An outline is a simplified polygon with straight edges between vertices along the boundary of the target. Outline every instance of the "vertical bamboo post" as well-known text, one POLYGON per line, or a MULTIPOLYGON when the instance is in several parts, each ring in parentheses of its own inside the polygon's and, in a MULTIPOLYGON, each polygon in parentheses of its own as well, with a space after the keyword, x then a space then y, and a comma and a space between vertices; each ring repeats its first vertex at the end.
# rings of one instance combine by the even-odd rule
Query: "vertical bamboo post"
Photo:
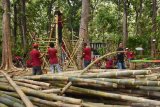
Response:
POLYGON ((56 13, 55 17, 56 27, 56 33, 55 31, 56 37, 56 47, 57 49, 59 45, 58 36, 58 15, 56 13))

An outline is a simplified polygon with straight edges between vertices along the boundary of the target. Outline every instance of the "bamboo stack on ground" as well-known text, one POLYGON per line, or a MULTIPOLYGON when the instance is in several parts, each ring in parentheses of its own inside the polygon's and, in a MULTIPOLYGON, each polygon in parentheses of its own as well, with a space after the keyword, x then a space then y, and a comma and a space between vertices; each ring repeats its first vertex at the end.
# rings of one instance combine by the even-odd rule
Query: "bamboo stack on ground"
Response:
MULTIPOLYGON (((160 106, 159 97, 160 99, 160 87, 159 89, 160 82, 158 77, 159 73, 148 70, 119 70, 115 69, 111 70, 105 70, 101 69, 98 73, 98 69, 90 69, 89 71, 81 75, 83 70, 65 72, 53 74, 48 74, 32 76, 17 76, 12 79, 20 88, 34 105, 38 107, 51 107, 49 106, 56 107, 93 107, 97 106, 101 107, 114 106, 122 106, 143 105, 144 107, 144 103, 147 105, 160 106), (65 92, 63 96, 60 94, 63 88, 68 82, 72 82, 72 86, 69 87, 65 92), (155 76, 157 76, 157 79, 151 80, 150 79, 155 76), (38 87, 37 89, 30 86, 38 87)), ((1 83, 0 86, 0 98, 3 96, 6 100, 0 100, 0 104, 2 103, 3 106, 10 106, 10 100, 15 101, 18 106, 24 106, 24 103, 23 103, 13 87, 8 82, 2 75, 0 78, 1 83)))

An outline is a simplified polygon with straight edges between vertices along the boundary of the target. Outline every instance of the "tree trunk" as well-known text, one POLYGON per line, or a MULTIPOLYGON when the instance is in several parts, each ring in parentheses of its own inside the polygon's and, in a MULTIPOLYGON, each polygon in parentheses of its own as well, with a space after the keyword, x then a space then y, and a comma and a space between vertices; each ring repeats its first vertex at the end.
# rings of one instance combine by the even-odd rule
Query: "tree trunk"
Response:
POLYGON ((4 13, 3 14, 2 32, 3 32, 2 34, 3 38, 2 36, 2 58, 1 69, 8 70, 12 68, 13 66, 12 60, 11 47, 10 38, 11 34, 10 21, 10 0, 2 0, 2 8, 4 13))
POLYGON ((22 8, 21 6, 22 11, 21 9, 22 13, 21 20, 21 25, 22 29, 21 27, 22 31, 22 35, 23 45, 24 52, 26 52, 27 48, 26 50, 27 46, 27 42, 26 31, 27 31, 26 24, 26 15, 25 17, 26 11, 26 5, 25 4, 26 0, 21 0, 22 8))
POLYGON ((151 56, 154 57, 155 57, 155 42, 157 42, 153 40, 156 38, 156 33, 157 27, 156 23, 157 11, 157 0, 152 0, 153 5, 152 6, 152 12, 153 10, 152 14, 153 12, 152 19, 152 34, 153 34, 151 38, 151 56))
POLYGON ((14 28, 13 32, 14 42, 14 50, 16 48, 17 34, 17 2, 15 2, 14 5, 14 28))
POLYGON ((123 11, 123 43, 124 47, 126 47, 128 36, 128 30, 127 17, 127 6, 128 0, 124 0, 123 3, 124 10, 123 11))
MULTIPOLYGON (((90 3, 90 0, 82 0, 82 5, 81 20, 79 32, 79 40, 81 40, 81 37, 84 41, 85 42, 89 43, 87 42, 89 42, 88 37, 88 28, 89 16, 89 12, 90 8, 89 10, 90 5, 89 7, 90 3)), ((78 69, 82 69, 82 58, 81 60, 82 54, 82 44, 79 45, 81 45, 77 54, 79 55, 77 55, 78 69)))
POLYGON ((48 22, 47 26, 48 24, 47 29, 47 35, 49 36, 52 28, 51 27, 51 26, 53 23, 51 19, 52 19, 52 15, 51 14, 53 6, 53 3, 57 0, 51 0, 51 1, 48 7, 48 12, 47 13, 48 17, 48 21, 47 24, 48 22))

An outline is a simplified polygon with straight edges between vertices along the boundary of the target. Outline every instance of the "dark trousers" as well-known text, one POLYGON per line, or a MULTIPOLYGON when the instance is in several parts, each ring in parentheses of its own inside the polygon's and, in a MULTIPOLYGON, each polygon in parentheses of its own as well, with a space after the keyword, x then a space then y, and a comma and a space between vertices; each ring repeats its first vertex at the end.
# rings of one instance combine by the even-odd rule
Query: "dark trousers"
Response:
POLYGON ((118 61, 117 63, 118 69, 126 69, 124 61, 118 61))
POLYGON ((91 62, 91 61, 84 60, 84 67, 87 67, 91 62))
POLYGON ((42 73, 41 66, 33 66, 32 69, 32 74, 35 75, 41 75, 42 73))
POLYGON ((62 43, 62 28, 64 27, 58 26, 58 37, 59 43, 62 43))

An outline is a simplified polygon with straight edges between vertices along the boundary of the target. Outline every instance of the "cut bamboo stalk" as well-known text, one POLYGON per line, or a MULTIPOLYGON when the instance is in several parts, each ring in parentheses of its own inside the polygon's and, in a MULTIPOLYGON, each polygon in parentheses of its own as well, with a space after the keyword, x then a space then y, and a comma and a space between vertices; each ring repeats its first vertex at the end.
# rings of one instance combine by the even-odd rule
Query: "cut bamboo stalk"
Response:
POLYGON ((25 106, 19 103, 13 101, 7 98, 1 97, 0 98, 0 102, 10 107, 25 107, 25 106))
POLYGON ((61 76, 57 76, 51 75, 50 76, 44 75, 40 75, 36 76, 26 76, 21 78, 33 80, 47 81, 54 81, 52 80, 56 81, 54 80, 59 81, 68 81, 68 77, 61 76))
POLYGON ((53 89, 42 90, 42 92, 47 93, 60 93, 61 91, 61 89, 57 89, 53 88, 53 89))
MULTIPOLYGON (((28 95, 30 95, 41 98, 48 100, 52 100, 66 102, 67 103, 78 104, 78 105, 82 103, 82 100, 73 98, 66 97, 55 95, 57 94, 47 94, 40 91, 29 89, 24 87, 20 89, 22 90, 22 91, 28 95)), ((4 90, 13 91, 15 90, 11 87, 9 86, 4 86, 0 85, 0 89, 4 90)))
POLYGON ((39 82, 36 81, 24 79, 16 79, 16 81, 24 82, 36 85, 47 87, 51 86, 49 85, 51 84, 43 82, 37 81, 39 82))
POLYGON ((4 93, 0 92, 0 97, 6 98, 18 103, 22 104, 24 103, 20 100, 14 97, 8 95, 4 93))
POLYGON ((139 85, 152 86, 160 86, 160 81, 155 81, 141 80, 134 80, 124 79, 126 80, 122 79, 113 79, 101 78, 99 78, 95 80, 99 80, 104 81, 111 82, 124 85, 139 85))
POLYGON ((8 106, 2 103, 0 103, 0 107, 8 107, 8 106))
POLYGON ((60 102, 53 102, 45 100, 44 100, 37 98, 33 97, 29 97, 30 99, 31 100, 35 102, 39 103, 50 106, 55 107, 81 107, 81 105, 67 104, 60 102))
MULTIPOLYGON (((148 103, 153 105, 160 106, 160 102, 155 100, 146 99, 144 98, 131 96, 118 94, 111 93, 99 91, 97 91, 89 89, 82 88, 71 86, 70 89, 73 90, 80 92, 84 94, 86 94, 98 96, 109 98, 118 99, 119 100, 123 100, 135 102, 148 103)), ((57 85, 62 86, 64 85, 57 84, 57 85)))
POLYGON ((85 107, 129 107, 131 106, 119 105, 107 105, 95 103, 88 102, 84 102, 83 105, 85 107))
POLYGON ((38 98, 43 98, 47 100, 55 100, 64 102, 68 103, 77 104, 81 104, 82 100, 73 98, 66 97, 55 95, 57 94, 47 94, 40 91, 37 91, 26 88, 22 88, 22 89, 25 93, 30 95, 40 97, 38 98))
POLYGON ((112 83, 108 82, 105 82, 96 80, 88 79, 78 78, 72 77, 68 79, 69 81, 76 82, 81 82, 93 84, 103 85, 107 87, 110 87, 117 88, 117 84, 112 83))
POLYGON ((151 70, 133 70, 135 71, 128 70, 130 71, 125 70, 123 71, 109 72, 104 72, 96 74, 85 75, 81 75, 77 77, 88 78, 108 78, 106 77, 110 78, 113 77, 128 76, 135 75, 139 75, 143 74, 144 75, 152 73, 151 72, 151 70))
POLYGON ((37 90, 41 90, 43 88, 41 87, 36 85, 25 83, 19 82, 15 82, 17 85, 26 87, 37 90))
MULTIPOLYGON (((80 74, 81 75, 84 73, 92 66, 97 62, 108 56, 112 55, 118 52, 111 52, 113 53, 109 53, 104 55, 100 57, 95 60, 85 68, 84 68, 80 74)), ((63 88, 61 94, 63 94, 72 84, 72 82, 70 82, 64 87, 63 88)), ((125 52, 123 51, 117 51, 120 52, 125 52)))
MULTIPOLYGON (((48 106, 46 105, 50 106, 54 107, 52 106, 57 107, 82 107, 80 105, 70 104, 59 102, 55 102, 51 101, 43 100, 42 99, 30 96, 27 97, 32 101, 36 103, 40 103, 45 105, 48 106)), ((21 98, 18 96, 19 95, 14 92, 2 92, 4 93, 17 98, 21 98)))
POLYGON ((31 102, 23 92, 16 84, 5 72, 1 71, 0 71, 5 77, 8 81, 14 88, 16 91, 20 96, 22 100, 26 106, 27 107, 33 107, 33 104, 31 102))
POLYGON ((143 90, 154 91, 160 91, 160 87, 152 86, 137 86, 135 87, 143 90))
POLYGON ((118 90, 121 92, 134 94, 147 96, 152 97, 160 97, 160 92, 155 92, 157 91, 153 92, 155 91, 151 91, 137 90, 118 90))

